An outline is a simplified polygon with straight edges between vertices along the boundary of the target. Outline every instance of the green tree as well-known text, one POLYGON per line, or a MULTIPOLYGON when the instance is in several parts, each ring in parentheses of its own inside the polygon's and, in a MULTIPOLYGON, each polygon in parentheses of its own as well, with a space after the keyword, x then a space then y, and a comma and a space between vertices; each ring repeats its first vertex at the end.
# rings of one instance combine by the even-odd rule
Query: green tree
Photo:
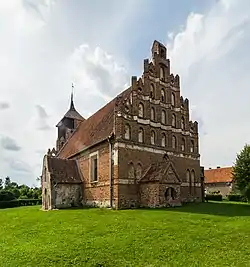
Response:
POLYGON ((237 155, 235 163, 232 171, 234 183, 236 184, 236 186, 240 191, 248 200, 249 202, 250 198, 250 145, 246 144, 243 148, 237 155))
POLYGON ((7 176, 5 179, 5 189, 6 189, 10 186, 11 182, 10 177, 7 176))
POLYGON ((3 181, 0 177, 0 190, 4 189, 3 188, 3 181))

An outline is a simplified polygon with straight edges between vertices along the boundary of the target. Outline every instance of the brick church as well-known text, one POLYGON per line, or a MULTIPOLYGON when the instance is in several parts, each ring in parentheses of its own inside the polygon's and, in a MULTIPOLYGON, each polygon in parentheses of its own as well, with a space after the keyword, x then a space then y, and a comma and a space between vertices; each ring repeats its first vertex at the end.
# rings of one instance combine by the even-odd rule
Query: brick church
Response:
POLYGON ((198 144, 198 123, 189 119, 189 100, 183 98, 180 94, 180 76, 170 73, 170 61, 167 57, 167 48, 156 40, 152 46, 152 60, 145 59, 142 77, 132 77, 130 87, 121 93, 90 117, 85 119, 78 113, 71 97, 71 105, 68 111, 57 125, 58 133, 56 148, 49 149, 43 160, 42 179, 42 187, 43 209, 55 209, 79 206, 93 206, 117 208, 148 207, 164 207, 174 205, 180 205, 184 202, 202 201, 203 185, 201 178, 199 149, 198 144))

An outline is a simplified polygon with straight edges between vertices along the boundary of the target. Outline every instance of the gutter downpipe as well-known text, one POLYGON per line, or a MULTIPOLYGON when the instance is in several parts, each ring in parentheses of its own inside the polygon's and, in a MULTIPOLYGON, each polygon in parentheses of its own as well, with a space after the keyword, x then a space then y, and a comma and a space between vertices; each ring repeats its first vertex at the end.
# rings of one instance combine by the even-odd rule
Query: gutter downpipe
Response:
POLYGON ((113 174, 114 176, 113 167, 113 162, 114 164, 113 157, 113 139, 114 135, 112 133, 112 135, 108 137, 109 147, 109 170, 110 186, 110 207, 112 210, 113 206, 113 174))

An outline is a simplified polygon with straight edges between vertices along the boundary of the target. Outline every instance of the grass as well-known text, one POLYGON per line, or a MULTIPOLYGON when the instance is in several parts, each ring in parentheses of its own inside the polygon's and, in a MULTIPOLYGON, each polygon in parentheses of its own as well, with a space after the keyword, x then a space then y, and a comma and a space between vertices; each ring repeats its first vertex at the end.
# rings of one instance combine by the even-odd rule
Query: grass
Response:
POLYGON ((249 266, 250 262, 250 208, 249 204, 223 203, 210 202, 169 209, 153 210, 146 209, 117 211, 102 209, 63 210, 46 212, 40 211, 38 206, 0 210, 0 266, 16 267, 25 266, 135 266, 227 266, 249 266))

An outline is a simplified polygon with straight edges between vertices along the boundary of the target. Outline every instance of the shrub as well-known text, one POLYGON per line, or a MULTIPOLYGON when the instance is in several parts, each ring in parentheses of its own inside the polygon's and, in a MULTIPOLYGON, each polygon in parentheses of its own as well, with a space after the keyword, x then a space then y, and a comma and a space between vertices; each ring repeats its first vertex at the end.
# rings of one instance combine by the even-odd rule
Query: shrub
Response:
POLYGON ((208 200, 217 201, 222 201, 222 195, 220 194, 209 194, 205 196, 205 200, 208 201, 208 200))
POLYGON ((247 202, 247 198, 245 196, 238 194, 231 194, 227 196, 228 201, 241 202, 247 202))
POLYGON ((0 209, 9 208, 24 206, 40 205, 42 204, 42 200, 40 199, 15 199, 17 200, 4 201, 0 201, 0 209))

